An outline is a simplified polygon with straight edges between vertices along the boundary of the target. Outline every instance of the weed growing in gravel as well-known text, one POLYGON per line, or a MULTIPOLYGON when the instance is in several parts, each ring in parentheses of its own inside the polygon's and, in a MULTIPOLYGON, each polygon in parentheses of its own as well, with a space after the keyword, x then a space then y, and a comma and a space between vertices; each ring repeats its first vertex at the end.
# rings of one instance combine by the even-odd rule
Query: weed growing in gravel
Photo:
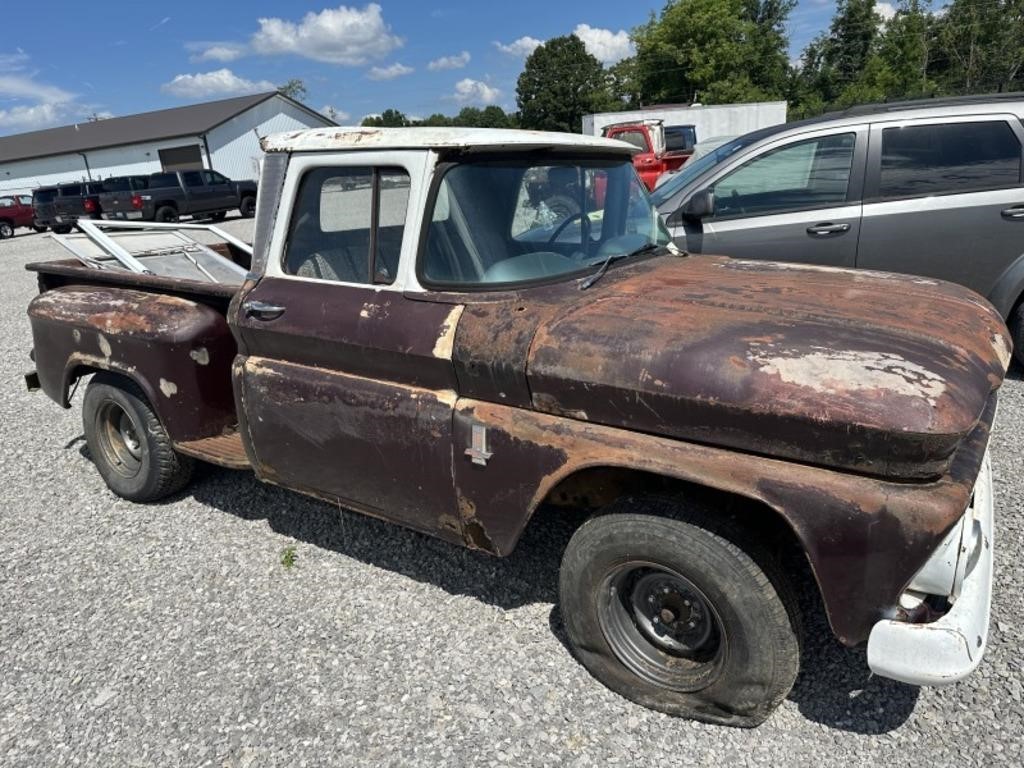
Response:
POLYGON ((282 565, 287 569, 290 569, 294 567, 297 561, 297 554, 294 546, 289 546, 282 550, 280 560, 282 565))

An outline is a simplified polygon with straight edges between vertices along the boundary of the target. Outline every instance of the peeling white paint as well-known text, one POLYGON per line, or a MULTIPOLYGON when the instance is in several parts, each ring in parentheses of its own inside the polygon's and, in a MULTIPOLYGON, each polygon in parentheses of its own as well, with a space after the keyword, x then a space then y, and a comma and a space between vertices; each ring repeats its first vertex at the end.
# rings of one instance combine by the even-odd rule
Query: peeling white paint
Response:
POLYGON ((210 361, 209 352, 205 347, 200 347, 192 350, 190 353, 190 357, 198 364, 204 366, 208 365, 210 361))
POLYGON ((762 373, 778 376, 783 382, 806 388, 822 394, 843 395, 858 391, 883 391, 899 395, 922 398, 934 407, 947 388, 945 380, 933 372, 896 354, 869 351, 847 350, 832 350, 820 347, 796 350, 782 350, 755 344, 748 353, 748 357, 762 373))
POLYGON ((162 393, 169 398, 176 394, 178 390, 177 385, 173 382, 160 378, 159 387, 162 393))
POLYGON ((992 335, 992 346, 1004 370, 1008 368, 1011 358, 1012 351, 1005 336, 998 333, 992 335))
POLYGON ((98 333, 98 342, 101 352, 105 358, 109 358, 113 352, 110 344, 103 334, 98 333))
POLYGON ((433 357, 451 361, 456 330, 460 319, 464 309, 464 305, 457 305, 453 307, 441 328, 441 330, 432 352, 433 357))

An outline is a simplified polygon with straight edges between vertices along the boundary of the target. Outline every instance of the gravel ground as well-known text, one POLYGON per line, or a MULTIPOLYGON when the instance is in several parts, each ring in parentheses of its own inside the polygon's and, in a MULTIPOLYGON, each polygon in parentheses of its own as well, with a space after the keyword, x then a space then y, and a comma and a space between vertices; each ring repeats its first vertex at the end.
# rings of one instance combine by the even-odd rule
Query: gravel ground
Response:
MULTIPOLYGON (((22 234, 0 244, 0 350, 3 356, 0 461, 0 763, 6 766, 75 765, 114 766, 497 765, 883 765, 1021 765, 1024 742, 1021 647, 1024 643, 1021 500, 1024 495, 1024 458, 1015 441, 1024 426, 1024 384, 1018 371, 1005 386, 993 450, 997 490, 997 587, 990 650, 978 673, 951 688, 920 690, 868 675, 863 652, 846 650, 833 641, 819 613, 810 616, 804 671, 790 697, 767 723, 753 732, 710 726, 665 717, 619 698, 591 679, 568 652, 554 600, 557 566, 570 526, 554 517, 537 520, 512 558, 500 561, 258 483, 249 474, 208 468, 186 492, 166 503, 142 507, 120 500, 107 491, 84 452, 79 405, 65 412, 40 394, 27 394, 21 381, 31 340, 24 309, 35 291, 35 278, 22 265, 58 253, 46 236, 22 234), (295 548, 295 567, 281 565, 285 548, 295 548)), ((238 220, 226 226, 247 238, 252 222, 238 220)))

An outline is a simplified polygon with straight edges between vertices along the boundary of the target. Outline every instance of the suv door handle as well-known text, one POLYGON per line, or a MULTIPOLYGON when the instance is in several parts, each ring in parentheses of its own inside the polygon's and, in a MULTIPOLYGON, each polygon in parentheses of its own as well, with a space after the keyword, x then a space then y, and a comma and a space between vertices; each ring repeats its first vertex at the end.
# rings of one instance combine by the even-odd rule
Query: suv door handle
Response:
POLYGON ((1018 204, 1002 210, 1001 213, 1002 217, 1009 219, 1024 219, 1024 204, 1018 204))
POLYGON ((282 315, 285 311, 285 307, 280 306, 257 300, 250 300, 243 302, 242 307, 247 317, 252 317, 259 320, 266 321, 274 320, 282 315))
POLYGON ((850 225, 846 223, 837 224, 827 223, 814 225, 807 228, 807 233, 811 235, 823 236, 827 235, 838 234, 846 232, 850 229, 850 225))

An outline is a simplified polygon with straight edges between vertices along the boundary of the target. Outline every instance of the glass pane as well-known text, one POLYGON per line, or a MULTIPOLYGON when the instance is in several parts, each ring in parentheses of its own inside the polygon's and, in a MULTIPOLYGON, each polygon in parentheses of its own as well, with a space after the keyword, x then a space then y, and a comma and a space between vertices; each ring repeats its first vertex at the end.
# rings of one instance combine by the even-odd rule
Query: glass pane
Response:
POLYGON ((182 173, 182 177, 186 186, 193 187, 203 186, 203 180, 201 174, 195 171, 191 171, 182 173))
POLYGON ((1010 126, 1004 120, 940 125, 894 127, 883 129, 881 171, 879 193, 881 198, 895 198, 924 196, 1017 186, 1020 182, 1021 147, 1010 126))
POLYGON ((369 260, 372 203, 373 199, 373 171, 369 168, 320 168, 307 173, 300 184, 292 215, 284 258, 284 272, 304 277, 355 283, 370 283, 369 260))
POLYGON ((626 131, 610 137, 617 140, 624 141, 644 151, 647 151, 647 142, 644 133, 640 131, 626 131))
POLYGON ((397 276, 410 190, 410 177, 404 170, 392 169, 383 169, 378 172, 379 184, 379 207, 375 262, 375 282, 391 283, 397 276))
POLYGON ((0 207, 6 208, 15 206, 15 199, 8 197, 0 198, 0 207))
POLYGON ((814 139, 791 144, 763 154, 715 183, 715 216, 762 215, 839 204, 846 200, 856 134, 848 133, 814 139))
POLYGON ((61 196, 80 196, 81 192, 81 185, 70 185, 63 187, 59 188, 61 196))

